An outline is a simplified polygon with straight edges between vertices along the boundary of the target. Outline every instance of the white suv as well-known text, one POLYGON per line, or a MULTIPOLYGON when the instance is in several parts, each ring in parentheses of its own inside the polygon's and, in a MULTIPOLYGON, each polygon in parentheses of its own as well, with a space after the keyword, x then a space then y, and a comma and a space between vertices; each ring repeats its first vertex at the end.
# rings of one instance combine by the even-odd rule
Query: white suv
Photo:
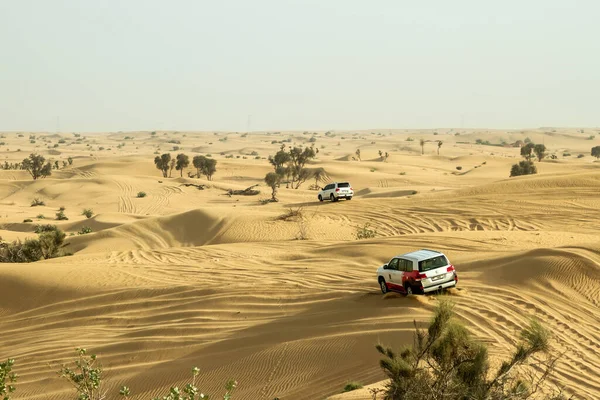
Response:
POLYGON ((327 185, 319 192, 318 197, 319 201, 323 202, 326 198, 332 201, 337 201, 341 198, 345 198, 347 200, 351 200, 354 194, 353 188, 351 187, 350 183, 346 182, 342 182, 338 183, 336 182, 327 185))
POLYGON ((422 249, 417 251, 397 256, 393 258, 386 264, 378 268, 377 273, 378 282, 382 292, 385 294, 389 291, 396 291, 406 295, 410 295, 414 293, 426 293, 454 287, 458 284, 458 277, 454 266, 448 260, 444 254, 433 250, 422 249))

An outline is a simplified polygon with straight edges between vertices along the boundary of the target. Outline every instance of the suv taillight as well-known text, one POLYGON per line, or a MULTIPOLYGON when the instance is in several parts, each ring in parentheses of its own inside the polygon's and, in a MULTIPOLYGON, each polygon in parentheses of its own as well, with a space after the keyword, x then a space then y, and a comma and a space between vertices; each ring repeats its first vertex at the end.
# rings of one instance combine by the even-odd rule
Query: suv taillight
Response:
POLYGON ((427 277, 428 276, 424 273, 420 273, 417 278, 420 279, 426 279, 427 277))
POLYGON ((353 191, 353 188, 351 186, 350 190, 353 191))
POLYGON ((451 265, 447 268, 447 272, 451 272, 455 271, 455 269, 453 265, 451 265))
POLYGON ((338 188, 336 188, 335 191, 338 192, 341 190, 338 188))

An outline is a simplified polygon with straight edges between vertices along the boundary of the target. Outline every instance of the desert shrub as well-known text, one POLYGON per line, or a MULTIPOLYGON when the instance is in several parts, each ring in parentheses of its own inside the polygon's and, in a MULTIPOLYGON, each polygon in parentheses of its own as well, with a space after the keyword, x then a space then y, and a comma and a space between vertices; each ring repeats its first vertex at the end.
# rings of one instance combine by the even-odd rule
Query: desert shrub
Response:
POLYGON ((377 236, 377 232, 375 230, 371 229, 370 230, 370 225, 369 223, 365 223, 362 227, 357 227, 356 236, 357 240, 365 239, 369 239, 373 238, 377 236))
POLYGON ((455 168, 459 171, 462 170, 462 166, 458 166, 455 168))
POLYGON ((453 400, 474 399, 518 400, 531 399, 566 399, 559 393, 541 393, 541 387, 551 374, 560 355, 551 354, 549 331, 538 322, 532 320, 527 327, 520 332, 520 340, 512 354, 497 369, 490 366, 487 346, 474 340, 467 329, 454 318, 453 304, 443 299, 437 307, 427 329, 418 328, 416 321, 413 345, 398 352, 380 345, 376 346, 378 352, 383 355, 380 365, 389 380, 385 388, 385 398, 391 400, 413 399, 418 400, 441 399, 453 400))
POLYGON ((64 208, 61 207, 61 211, 60 209, 59 212, 56 213, 56 219, 59 220, 68 220, 68 217, 66 216, 64 212, 64 208))
POLYGON ((399 175, 406 175, 406 172, 400 172, 399 175))
POLYGON ((139 198, 143 198, 147 196, 146 192, 142 191, 138 192, 136 197, 139 198))
MULTIPOLYGON (((104 370, 96 355, 92 354, 88 356, 86 348, 77 348, 77 357, 72 366, 62 365, 58 371, 58 375, 69 383, 76 393, 76 398, 82 400, 102 400, 108 398, 108 394, 104 387, 104 370)), ((196 380, 199 374, 199 368, 195 367, 192 370, 192 380, 182 388, 172 387, 163 395, 154 398, 154 399, 171 400, 186 400, 207 399, 210 397, 200 392, 196 384, 196 380)), ((229 380, 225 386, 226 393, 222 396, 223 400, 231 400, 233 391, 237 386, 237 381, 229 380)), ((128 399, 131 395, 130 387, 122 386, 118 393, 123 397, 128 399)))
POLYGON ((252 151, 250 155, 253 156, 258 156, 259 155, 257 151, 252 151))
POLYGON ((510 177, 517 176, 533 174, 537 174, 537 169, 535 165, 531 161, 523 160, 525 161, 521 161, 517 164, 514 164, 511 169, 510 176, 510 177))
POLYGON ((303 214, 303 207, 288 207, 287 211, 276 219, 286 221, 302 218, 303 214))
POLYGON ((35 199, 31 200, 31 207, 44 206, 47 204, 43 202, 45 201, 40 199, 36 197, 35 199))
POLYGON ((82 215, 89 219, 90 218, 93 216, 93 210, 91 209, 85 209, 82 211, 82 215))
POLYGON ((0 243, 0 262, 13 263, 26 263, 38 261, 42 259, 46 259, 58 257, 64 255, 60 250, 66 236, 63 231, 57 230, 52 231, 46 231, 39 233, 38 239, 26 239, 23 243, 19 240, 9 243, 0 243))
POLYGON ((348 392, 363 388, 363 385, 358 382, 350 381, 352 382, 348 382, 344 387, 343 392, 348 392))
POLYGON ((14 359, 7 359, 7 361, 0 363, 0 397, 4 400, 10 400, 12 393, 16 392, 16 388, 13 384, 17 382, 17 374, 11 371, 15 361, 14 359))
POLYGON ((578 154, 577 158, 582 158, 586 156, 583 154, 578 154))
POLYGON ((591 149, 591 154, 592 156, 598 158, 596 159, 600 159, 600 146, 596 146, 591 149))
POLYGON ((377 170, 375 168, 371 168, 370 171, 370 172, 374 172, 377 170))
POLYGON ((564 154, 563 152, 563 157, 569 157, 572 155, 570 153, 566 152, 564 154))
POLYGON ((588 138, 588 140, 594 140, 595 138, 595 136, 594 135, 590 135, 588 138))
POLYGON ((88 234, 93 232, 92 228, 88 226, 83 226, 78 232, 79 236, 80 235, 88 234))
POLYGON ((43 214, 39 214, 35 217, 38 219, 45 219, 45 216, 43 214))
POLYGON ((24 223, 34 222, 31 220, 33 219, 31 219, 27 218, 29 219, 24 219, 23 222, 24 223))
POLYGON ((35 225, 34 228, 34 232, 38 234, 45 232, 50 232, 57 231, 60 229, 55 225, 49 224, 45 224, 43 225, 35 225))

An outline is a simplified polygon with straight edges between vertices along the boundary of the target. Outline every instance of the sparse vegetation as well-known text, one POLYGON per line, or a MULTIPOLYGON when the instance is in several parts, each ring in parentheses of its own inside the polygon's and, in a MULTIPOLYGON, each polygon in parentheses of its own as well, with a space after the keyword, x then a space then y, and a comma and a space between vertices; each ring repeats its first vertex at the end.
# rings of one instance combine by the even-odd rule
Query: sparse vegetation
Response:
MULTIPOLYGON (((0 397, 4 400, 10 400, 13 394, 16 390, 16 383, 18 378, 17 374, 12 371, 12 368, 16 360, 8 358, 7 361, 0 363, 0 397)), ((0 250, 1 253, 1 247, 0 250)))
POLYGON ((147 193, 143 191, 139 191, 136 196, 138 198, 143 198, 147 196, 147 193))
POLYGON ((363 388, 363 386, 361 383, 352 381, 350 382, 348 382, 344 387, 343 392, 348 392, 363 388))
POLYGON ((377 233, 374 229, 370 229, 370 225, 369 223, 365 223, 362 227, 357 227, 356 235, 356 239, 360 240, 363 239, 369 239, 377 237, 377 233))
POLYGON ((162 174, 165 179, 168 175, 171 159, 171 155, 167 153, 160 155, 160 157, 156 156, 154 160, 155 165, 157 169, 161 170, 162 174))
POLYGON ((43 156, 32 153, 29 157, 23 160, 21 164, 23 169, 28 171, 34 180, 36 180, 41 177, 44 178, 51 175, 52 165, 50 162, 45 163, 45 159, 43 156))
POLYGON ((213 176, 216 171, 216 167, 217 161, 214 159, 205 157, 205 156, 200 155, 193 158, 193 165, 197 171, 197 176, 204 175, 207 179, 207 180, 211 181, 213 176))
POLYGON ((31 207, 40 206, 45 206, 45 202, 42 200, 38 198, 34 198, 31 203, 31 207))
POLYGON ((591 149, 591 154, 592 156, 598 158, 596 159, 600 159, 600 146, 596 146, 591 149))
POLYGON ((26 263, 38 261, 42 259, 47 259, 66 255, 60 251, 66 236, 60 229, 55 228, 51 230, 45 230, 39 231, 37 239, 26 239, 23 243, 19 240, 10 243, 0 242, 0 262, 11 263, 26 263))
POLYGON ((525 175, 533 174, 537 174, 537 169, 533 162, 532 161, 524 160, 525 161, 521 161, 517 164, 514 164, 511 169, 510 176, 511 177, 525 175))
POLYGON ((56 219, 59 220, 68 220, 68 218, 65 214, 64 211, 65 211, 63 207, 61 207, 61 208, 56 214, 56 219))
POLYGON ((288 207, 287 212, 281 215, 276 219, 286 221, 294 220, 300 218, 302 218, 303 214, 303 207, 288 207))
POLYGON ((520 332, 520 340, 511 356, 496 369, 492 370, 488 358, 487 346, 474 340, 467 329, 454 318, 453 304, 443 299, 438 305, 427 329, 419 328, 416 322, 413 345, 398 352, 381 345, 376 346, 377 351, 384 357, 380 362, 380 366, 389 379, 385 389, 385 398, 389 400, 419 400, 442 399, 455 400, 474 399, 507 400, 541 399, 550 400, 567 399, 558 390, 553 393, 542 393, 542 385, 548 378, 554 369, 555 363, 562 355, 551 354, 550 345, 550 332, 537 321, 532 320, 527 327, 520 332))
POLYGON ((529 162, 533 156, 533 152, 535 147, 535 144, 530 141, 527 144, 521 147, 520 152, 521 156, 525 158, 529 162))
POLYGON ((533 149, 533 150, 537 157, 539 162, 541 162, 544 157, 546 156, 546 149, 545 145, 541 144, 536 144, 533 149))
POLYGON ((272 192, 270 201, 272 202, 276 202, 278 201, 277 196, 277 190, 279 186, 281 180, 281 176, 273 172, 270 172, 266 174, 265 179, 264 179, 266 184, 271 188, 272 192))
POLYGON ((83 226, 78 232, 79 236, 80 235, 88 234, 93 232, 92 228, 88 226, 83 226))
POLYGON ((186 154, 181 153, 177 155, 176 160, 176 169, 181 172, 180 173, 180 177, 184 176, 183 175, 183 170, 189 166, 189 158, 186 154))
POLYGON ((93 210, 91 209, 85 209, 82 211, 82 215, 89 219, 90 218, 93 216, 93 210))
POLYGON ((24 218, 23 223, 28 223, 33 222, 32 219, 25 219, 24 218))

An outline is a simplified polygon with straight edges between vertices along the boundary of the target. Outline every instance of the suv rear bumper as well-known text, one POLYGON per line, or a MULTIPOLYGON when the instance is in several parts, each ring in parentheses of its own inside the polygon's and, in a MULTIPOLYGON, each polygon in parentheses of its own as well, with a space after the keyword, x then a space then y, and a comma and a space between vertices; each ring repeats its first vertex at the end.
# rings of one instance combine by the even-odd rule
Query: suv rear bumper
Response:
POLYGON ((453 279, 451 280, 443 283, 430 286, 423 288, 423 293, 428 293, 434 291, 455 287, 457 284, 457 280, 453 279))

